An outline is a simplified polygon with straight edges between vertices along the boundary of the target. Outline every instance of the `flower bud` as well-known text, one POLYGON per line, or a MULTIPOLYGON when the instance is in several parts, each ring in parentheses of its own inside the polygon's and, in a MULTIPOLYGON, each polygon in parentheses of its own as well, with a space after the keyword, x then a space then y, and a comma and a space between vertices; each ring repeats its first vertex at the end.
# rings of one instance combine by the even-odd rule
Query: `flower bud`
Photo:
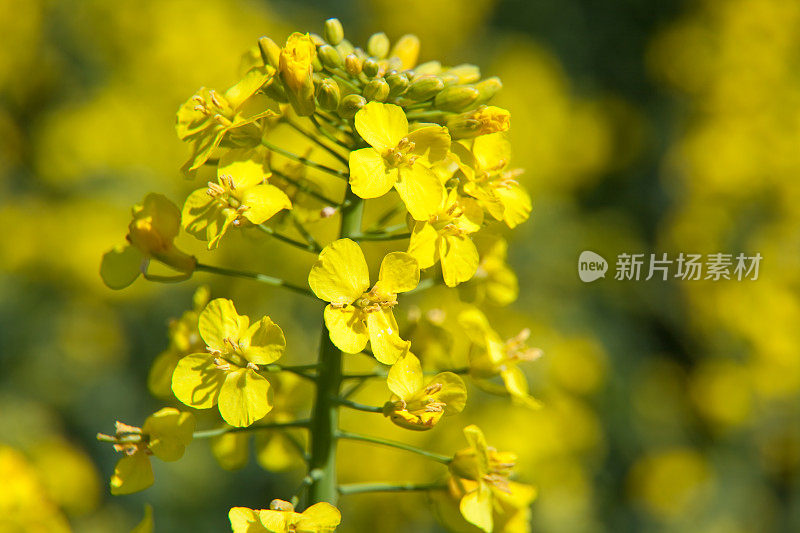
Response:
POLYGON ((502 81, 497 77, 492 77, 481 81, 474 86, 481 93, 476 104, 483 104, 487 102, 497 94, 502 88, 502 81))
POLYGON ((416 101, 422 101, 430 99, 440 92, 444 87, 442 80, 435 76, 424 76, 416 79, 410 84, 405 94, 406 97, 416 101))
POLYGON ((389 94, 390 97, 395 97, 400 95, 404 93, 407 89, 409 85, 408 78, 404 74, 400 73, 395 73, 386 77, 386 82, 388 83, 390 91, 389 94))
POLYGON ((366 104, 366 99, 360 95, 355 94, 351 94, 342 98, 338 109, 338 113, 341 118, 348 119, 354 117, 357 112, 366 104))
POLYGON ((399 58, 401 62, 401 68, 404 70, 410 69, 415 66, 418 59, 420 46, 420 39, 416 36, 411 34, 407 34, 400 37, 392 49, 391 55, 399 58))
POLYGON ((351 53, 345 57, 345 68, 348 74, 352 76, 356 76, 361 73, 362 69, 362 62, 355 54, 351 53))
POLYGON ((354 52, 354 47, 351 42, 345 39, 337 45, 335 45, 336 50, 338 51, 341 57, 345 57, 350 54, 354 52))
POLYGON ((469 86, 452 86, 444 89, 436 95, 434 102, 435 108, 445 111, 460 111, 465 109, 472 104, 478 99, 480 92, 476 88, 469 86))
POLYGON ((390 45, 389 39, 385 33, 382 32, 373 34, 368 40, 367 45, 367 53, 371 56, 381 59, 385 58, 389 51, 390 45))
POLYGON ((467 112, 452 116, 448 119, 446 124, 452 139, 459 139, 470 138, 488 134, 500 132, 509 130, 510 124, 510 114, 507 110, 497 107, 484 105, 472 111, 467 112))
POLYGON ((333 69, 344 67, 344 62, 338 51, 333 47, 327 44, 321 46, 317 49, 317 53, 323 65, 328 68, 333 69))
POLYGON ((289 101, 285 90, 283 85, 280 81, 276 79, 271 83, 263 89, 265 94, 269 97, 277 102, 282 103, 288 103, 289 101))
POLYGON ((340 101, 340 90, 338 84, 333 80, 329 78, 325 78, 321 82, 318 87, 316 94, 317 101, 321 107, 327 110, 336 110, 340 101))
POLYGON ((363 63, 362 68, 363 73, 370 78, 377 76, 380 70, 380 65, 376 60, 371 58, 366 58, 363 63))
POLYGON ((259 39, 258 44, 261 55, 265 65, 269 65, 275 68, 279 67, 280 48, 273 40, 267 37, 263 37, 259 39))
POLYGON ((298 115, 307 116, 312 115, 315 109, 313 77, 313 63, 316 56, 316 48, 310 36, 306 34, 294 33, 287 40, 286 46, 281 50, 279 64, 279 72, 286 89, 289 100, 298 115))
POLYGON ((388 97, 390 90, 388 83, 382 78, 378 78, 370 81, 363 90, 363 96, 369 101, 374 101, 383 102, 388 97))
POLYGON ((438 61, 430 61, 419 65, 414 69, 415 77, 419 78, 420 77, 431 75, 439 75, 442 71, 441 63, 438 61))
POLYGON ((326 41, 332 45, 338 45, 343 40, 344 36, 343 27, 340 21, 336 18, 331 18, 325 21, 324 26, 323 35, 326 41))
POLYGON ((480 68, 471 64, 461 64, 447 69, 447 74, 451 75, 456 77, 458 83, 465 84, 477 82, 480 78, 480 68))

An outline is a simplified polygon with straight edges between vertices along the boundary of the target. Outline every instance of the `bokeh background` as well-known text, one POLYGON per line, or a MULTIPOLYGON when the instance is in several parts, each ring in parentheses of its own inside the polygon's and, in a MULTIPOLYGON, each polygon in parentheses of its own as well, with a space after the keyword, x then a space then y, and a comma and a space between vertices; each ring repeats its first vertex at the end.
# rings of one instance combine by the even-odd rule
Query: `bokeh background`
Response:
MULTIPOLYGON (((509 261, 519 275, 520 295, 516 304, 488 311, 506 337, 529 325, 545 357, 525 368, 546 408, 532 414, 482 396, 456 424, 476 419, 496 446, 520 453, 519 478, 540 488, 533 510, 534 532, 656 531, 730 533, 800 530, 800 49, 800 4, 795 0, 600 1, 592 0, 424 0, 368 2, 129 0, 0 0, 0 369, 0 527, 13 531, 123 532, 140 520, 145 501, 154 504, 157 531, 225 531, 230 506, 260 507, 295 486, 300 470, 268 475, 255 461, 231 474, 221 469, 204 443, 193 445, 179 463, 156 464, 156 486, 134 496, 112 498, 106 487, 117 454, 94 440, 96 431, 112 432, 114 419, 138 425, 163 403, 147 393, 147 369, 167 344, 166 323, 191 307, 194 288, 208 282, 213 296, 233 297, 242 312, 271 315, 284 329, 297 360, 311 360, 318 329, 318 307, 276 290, 199 275, 180 286, 137 283, 120 293, 104 288, 97 272, 101 254, 123 239, 131 205, 153 190, 179 201, 196 186, 178 173, 187 151, 174 135, 173 118, 178 106, 201 85, 224 88, 235 82, 240 54, 264 34, 281 43, 291 30, 320 31, 324 18, 339 16, 351 41, 363 42, 370 33, 385 30, 392 39, 410 31, 422 37, 422 59, 477 63, 486 75, 501 76, 505 87, 496 102, 512 111, 513 164, 527 169, 522 179, 534 198, 534 216, 509 236, 509 261), (612 259, 619 253, 759 253, 764 257, 758 281, 578 281, 575 262, 585 248, 612 259)), ((439 532, 422 495, 362 496, 344 500, 345 531, 439 532)), ((279 243, 236 236, 207 262, 263 270, 301 282, 310 260, 279 243)), ((344 443, 340 460, 344 480, 420 479, 428 467, 397 453, 344 443)), ((448 453, 465 445, 458 431, 437 430, 413 438, 448 453)), ((378 422, 375 431, 398 439, 407 435, 378 422)), ((184 245, 207 258, 190 238, 184 245)))

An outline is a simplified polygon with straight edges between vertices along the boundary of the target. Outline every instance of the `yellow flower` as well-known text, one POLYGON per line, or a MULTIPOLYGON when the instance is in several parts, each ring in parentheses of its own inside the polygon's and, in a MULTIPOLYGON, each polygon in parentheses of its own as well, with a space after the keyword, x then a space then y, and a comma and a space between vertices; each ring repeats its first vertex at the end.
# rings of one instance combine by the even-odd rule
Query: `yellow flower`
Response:
POLYGON ((265 416, 272 408, 272 393, 269 381, 258 373, 258 366, 272 363, 283 354, 286 342, 282 330, 268 316, 251 325, 249 318, 238 314, 231 300, 219 298, 210 302, 199 316, 199 332, 209 352, 188 355, 179 361, 172 376, 172 389, 176 397, 186 405, 200 409, 210 408, 217 404, 223 419, 230 425, 239 427, 248 426, 265 416))
POLYGON ((233 149, 220 156, 217 173, 218 183, 209 182, 207 188, 198 189, 191 193, 184 204, 182 215, 183 225, 187 232, 201 240, 208 241, 208 249, 214 249, 230 225, 239 226, 244 222, 258 225, 264 222, 283 209, 289 209, 293 206, 287 195, 277 187, 266 182, 270 175, 267 166, 265 151, 257 149, 233 149))
POLYGON ((151 366, 148 376, 148 388, 153 395, 162 398, 171 398, 173 394, 171 387, 172 374, 179 360, 186 355, 198 352, 205 348, 205 344, 200 336, 198 328, 199 315, 208 303, 210 292, 208 286, 201 286, 195 292, 193 298, 193 309, 184 312, 180 318, 171 320, 168 327, 168 334, 170 341, 169 347, 155 358, 151 366))
POLYGON ((479 262, 478 252, 469 235, 478 231, 483 221, 483 212, 475 200, 468 198, 460 198, 455 189, 450 192, 446 205, 425 221, 417 221, 414 226, 407 251, 418 260, 420 268, 428 268, 441 261, 443 277, 447 286, 452 287, 470 279, 477 270, 479 262))
POLYGON ((483 105, 474 110, 451 116, 447 121, 447 127, 453 139, 460 139, 471 138, 484 135, 507 131, 510 127, 510 114, 507 110, 497 107, 483 105))
POLYGON ((486 532, 498 531, 520 533, 529 531, 529 506, 537 494, 533 487, 510 481, 509 477, 516 462, 516 455, 510 452, 500 452, 488 446, 481 430, 476 425, 470 425, 463 430, 470 447, 456 453, 449 466, 452 477, 448 484, 451 496, 459 500, 459 509, 464 519, 486 532))
MULTIPOLYGON (((254 446, 256 460, 261 467, 271 472, 284 471, 304 464, 302 456, 299 452, 296 443, 304 441, 305 436, 303 430, 276 430, 262 429, 254 433, 254 446)), ((281 372, 270 376, 271 385, 274 390, 275 404, 265 418, 258 422, 254 427, 258 428, 260 424, 275 422, 289 422, 297 419, 301 413, 308 409, 308 391, 302 388, 306 384, 302 378, 289 372, 281 372)), ((251 434, 247 432, 227 432, 211 439, 210 445, 213 455, 223 469, 232 470, 244 467, 248 462, 250 455, 250 442, 251 434)))
POLYGON ((269 510, 255 510, 243 507, 232 508, 229 513, 229 518, 234 533, 329 533, 334 531, 341 521, 341 514, 337 508, 326 502, 320 502, 309 507, 301 513, 295 512, 293 505, 286 501, 276 499, 271 502, 269 510))
POLYGON ((459 322, 473 344, 470 354, 470 374, 477 385, 488 392, 498 394, 509 394, 515 402, 531 408, 540 408, 540 402, 529 395, 528 383, 524 374, 517 364, 522 361, 532 361, 541 356, 541 350, 527 347, 525 343, 530 334, 529 330, 524 330, 514 337, 505 341, 491 328, 485 315, 476 308, 471 308, 459 314, 459 322), (502 379, 503 385, 495 384, 489 379, 499 375, 502 379))
POLYGON ((471 152, 459 143, 453 143, 453 150, 460 158, 462 163, 460 167, 468 180, 464 185, 464 191, 476 199, 495 219, 504 221, 511 229, 528 219, 532 208, 530 196, 516 179, 521 173, 520 169, 506 170, 511 156, 511 148, 509 143, 501 133, 479 136, 473 142, 471 152))
POLYGON ((494 305, 503 306, 510 304, 517 299, 519 291, 517 276, 506 262, 508 244, 505 239, 495 236, 488 236, 476 239, 476 244, 480 257, 480 261, 476 272, 472 279, 458 286, 462 300, 478 304, 486 301, 494 305))
POLYGON ((222 95, 211 89, 203 87, 180 107, 177 114, 176 131, 180 139, 193 144, 193 154, 182 169, 191 176, 204 164, 219 146, 228 133, 237 137, 237 141, 242 142, 249 139, 253 143, 259 142, 261 137, 260 129, 253 124, 262 117, 277 116, 272 104, 265 96, 257 94, 258 90, 272 82, 275 69, 269 66, 258 66, 249 70, 237 84, 231 87, 222 95))
POLYGON ((396 105, 370 102, 355 114, 355 127, 358 133, 371 147, 353 151, 350 155, 350 184, 354 193, 362 198, 376 198, 386 194, 393 186, 397 190, 412 217, 417 220, 427 220, 441 208, 446 196, 444 185, 426 165, 442 160, 448 153, 450 141, 446 128, 434 125, 424 126, 409 133, 408 121, 402 108, 396 105))
POLYGON ((463 380, 457 375, 451 372, 443 372, 435 375, 426 385, 419 359, 409 351, 388 370, 387 385, 394 395, 384 406, 384 415, 388 417, 398 426, 414 430, 430 430, 445 415, 457 414, 462 411, 466 403, 467 393, 463 380))
POLYGON ((288 37, 285 47, 281 50, 279 58, 279 70, 282 81, 288 90, 287 95, 293 107, 299 116, 310 116, 315 110, 313 75, 312 63, 316 55, 316 47, 310 35, 296 32, 288 37))
POLYGON ((367 293, 370 284, 368 266, 359 245, 349 239, 338 239, 324 248, 312 268, 308 278, 309 285, 318 298, 331 303, 325 308, 324 318, 332 343, 345 353, 358 353, 364 350, 368 341, 377 360, 385 364, 394 364, 409 345, 399 337, 398 328, 392 309, 397 303, 396 298, 398 293, 410 291, 416 287, 419 281, 419 267, 416 259, 407 253, 393 252, 385 256, 381 265, 378 282, 367 293))
POLYGON ((143 490, 153 484, 154 478, 149 456, 154 455, 165 461, 176 461, 182 457, 186 447, 192 440, 195 424, 194 415, 171 408, 163 408, 147 418, 144 425, 140 428, 117 422, 115 435, 111 436, 99 434, 98 437, 106 441, 114 442, 114 448, 126 456, 117 462, 110 483, 112 495, 127 494, 143 490))
POLYGON ((180 212, 175 204, 161 194, 151 193, 144 198, 143 203, 133 206, 133 216, 126 239, 130 245, 117 246, 104 255, 101 263, 100 274, 105 284, 111 289, 121 289, 130 285, 146 268, 149 260, 154 259, 176 270, 190 275, 197 263, 195 258, 175 248, 173 241, 180 229, 180 212))
POLYGON ((151 504, 145 504, 145 513, 143 518, 137 526, 135 526, 131 533, 153 533, 154 528, 153 511, 151 504))

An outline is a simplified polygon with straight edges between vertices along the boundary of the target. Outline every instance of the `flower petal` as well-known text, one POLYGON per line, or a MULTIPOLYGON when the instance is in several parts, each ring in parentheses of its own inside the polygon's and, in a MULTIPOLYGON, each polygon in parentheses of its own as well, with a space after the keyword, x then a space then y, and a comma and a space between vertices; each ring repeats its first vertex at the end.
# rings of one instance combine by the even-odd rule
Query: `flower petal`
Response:
POLYGON ((217 169, 217 176, 223 186, 227 183, 233 183, 233 190, 244 190, 263 183, 269 174, 265 151, 251 148, 238 148, 225 151, 220 157, 217 169))
POLYGON ((149 448, 156 456, 165 461, 176 461, 182 457, 186 447, 192 440, 195 427, 195 418, 190 412, 182 412, 173 408, 163 408, 147 418, 142 428, 143 432, 149 436, 149 448))
POLYGON ((291 209, 292 205, 291 201, 287 195, 280 189, 274 185, 266 184, 262 184, 251 188, 243 192, 240 199, 242 206, 249 208, 242 214, 245 218, 254 224, 260 224, 271 218, 280 211, 284 209, 291 209))
POLYGON ((129 494, 146 489, 154 483, 154 477, 151 463, 148 456, 144 453, 140 451, 132 455, 123 457, 117 463, 113 474, 110 481, 111 493, 115 495, 129 494))
POLYGON ((420 156, 426 156, 428 160, 433 163, 441 160, 445 158, 450 148, 451 140, 447 128, 436 125, 431 125, 416 129, 408 135, 408 139, 414 143, 415 147, 413 153, 420 156))
POLYGON ((219 394, 219 409, 223 419, 229 424, 236 427, 242 427, 249 426, 266 415, 272 409, 272 391, 268 380, 250 369, 241 369, 228 372, 219 394))
POLYGON ((408 121, 402 108, 396 105, 377 102, 369 102, 355 114, 355 128, 361 137, 381 154, 397 145, 402 138, 408 134, 408 121))
POLYGON ((446 415, 456 414, 462 411, 466 404, 467 396, 466 386, 461 377, 451 372, 442 372, 433 377, 426 386, 427 388, 433 385, 440 385, 441 389, 437 392, 433 393, 432 396, 435 400, 445 403, 444 411, 446 415))
POLYGON ((487 135, 479 136, 474 141, 472 152, 475 158, 476 170, 489 171, 498 171, 506 167, 510 160, 511 152, 511 148, 510 144, 503 133, 495 133, 487 135))
POLYGON ((358 353, 364 350, 369 339, 369 335, 365 324, 362 317, 362 311, 352 306, 348 306, 343 308, 336 308, 330 305, 325 307, 324 316, 325 324, 329 331, 330 338, 333 344, 342 351, 346 353, 358 353))
POLYGON ((419 163, 415 163, 411 168, 402 168, 399 173, 397 181, 394 185, 409 212, 414 219, 420 221, 427 221, 438 214, 443 207, 446 200, 446 191, 441 182, 432 171, 419 163))
POLYGON ((439 244, 440 240, 437 232, 431 224, 424 222, 416 222, 409 243, 408 253, 415 257, 419 263, 419 267, 423 269, 433 266, 439 258, 439 244))
POLYGON ((398 179, 398 173, 397 169, 387 167, 385 160, 379 152, 372 148, 365 148, 351 152, 349 160, 350 176, 349 180, 353 193, 362 198, 368 199, 382 196, 389 191, 398 179))
POLYGON ((200 335, 211 350, 226 353, 232 349, 226 339, 239 343, 240 335, 246 331, 249 325, 249 320, 247 316, 239 316, 231 299, 217 298, 208 303, 199 316, 198 327, 200 335))
POLYGON ((380 289, 393 293, 400 293, 409 291, 413 289, 418 285, 420 277, 420 271, 418 261, 413 255, 403 252, 391 252, 384 257, 381 264, 379 276, 380 289))
POLYGON ((302 514, 302 518, 296 523, 296 530, 299 532, 319 532, 319 533, 331 531, 341 522, 341 514, 339 510, 328 502, 321 502, 308 507, 302 514))
POLYGON ((200 409, 210 408, 217 403, 219 392, 226 375, 214 365, 213 359, 208 353, 199 353, 186 356, 179 361, 172 376, 172 389, 177 399, 186 405, 200 409))
POLYGON ((423 373, 419 359, 414 354, 409 351, 395 362, 389 370, 387 378, 387 385, 391 392, 392 392, 402 399, 407 400, 423 387, 423 373))
POLYGON ((542 408, 542 403, 531 396, 530 397, 528 383, 524 373, 518 366, 512 366, 500 372, 502 378, 505 385, 506 389, 516 403, 532 409, 538 409, 542 408))
POLYGON ((376 359, 383 364, 391 365, 395 363, 402 354, 407 350, 410 343, 401 339, 398 333, 398 327, 391 309, 381 309, 367 314, 367 325, 369 333, 369 337, 373 353, 376 359))
POLYGON ((473 242, 468 236, 460 235, 446 235, 440 248, 440 256, 442 267, 443 278, 447 286, 453 287, 464 281, 471 279, 477 270, 479 263, 479 256, 476 248, 473 242))
POLYGON ((116 290, 122 289, 130 285, 141 273, 141 266, 145 258, 139 250, 132 246, 122 245, 124 246, 118 246, 109 251, 103 256, 100 269, 100 274, 104 283, 110 288, 116 290))
POLYGON ((258 365, 264 365, 272 363, 283 355, 286 344, 285 336, 281 328, 268 317, 263 317, 260 321, 252 325, 247 331, 243 337, 249 341, 249 346, 243 350, 244 357, 249 361, 258 365))
POLYGON ((487 486, 480 485, 478 489, 463 496, 459 507, 462 515, 466 520, 487 533, 491 533, 493 529, 492 502, 491 493, 487 486))
POLYGON ((236 210, 222 203, 208 195, 206 189, 197 189, 190 194, 185 201, 182 213, 183 226, 186 231, 200 240, 209 242, 209 249, 216 247, 220 239, 237 216, 236 210))
POLYGON ((521 186, 517 184, 513 184, 507 187, 501 187, 495 188, 495 193, 504 207, 503 220, 511 229, 528 219, 532 210, 532 204, 531 199, 527 191, 521 186))
POLYGON ((368 267, 362 251, 358 244, 349 239, 339 239, 326 246, 321 252, 318 259, 312 267, 308 281, 312 290, 318 298, 336 304, 350 304, 362 295, 369 287, 369 276, 368 267))

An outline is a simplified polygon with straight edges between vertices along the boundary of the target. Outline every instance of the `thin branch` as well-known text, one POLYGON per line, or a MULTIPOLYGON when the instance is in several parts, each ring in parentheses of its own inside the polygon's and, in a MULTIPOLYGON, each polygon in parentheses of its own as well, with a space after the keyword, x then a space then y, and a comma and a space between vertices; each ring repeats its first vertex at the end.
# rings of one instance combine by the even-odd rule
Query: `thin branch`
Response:
POLYGON ((349 172, 346 172, 334 169, 293 153, 272 144, 267 141, 262 140, 261 144, 270 150, 283 156, 301 163, 313 168, 320 170, 345 180, 349 180, 349 172))
POLYGON ((287 118, 285 122, 294 129, 325 150, 346 167, 349 167, 349 160, 331 147, 325 144, 312 134, 301 127, 292 120, 287 118))
POLYGON ((318 252, 322 250, 322 249, 316 240, 313 236, 298 219, 294 212, 290 210, 289 215, 292 220, 293 224, 298 231, 308 243, 311 246, 318 252))
POLYGON ((394 233, 390 234, 380 233, 363 233, 350 237, 354 240, 359 241, 381 241, 398 240, 410 238, 411 234, 410 232, 403 232, 401 233, 394 233))
POLYGON ((360 411, 374 413, 383 413, 383 408, 379 406, 371 406, 355 402, 340 397, 333 400, 339 405, 360 411))
POLYGON ((315 191, 308 186, 282 172, 272 168, 271 173, 277 176, 298 188, 302 192, 324 203, 332 206, 336 206, 340 205, 339 202, 333 200, 315 191))
POLYGON ((236 270, 198 263, 195 268, 198 271, 202 271, 222 275, 255 280, 269 285, 283 287, 298 293, 315 298, 317 297, 307 288, 292 284, 282 279, 254 272, 236 270))
POLYGON ((245 427, 224 427, 207 430, 195 431, 193 435, 195 439, 216 437, 228 433, 250 432, 262 430, 269 430, 293 428, 307 428, 311 420, 305 419, 287 422, 278 422, 256 425, 245 427))
MULTIPOLYGON (((348 150, 349 151, 353 149, 353 147, 345 142, 338 139, 331 133, 325 130, 313 114, 312 116, 307 117, 319 132, 333 142, 339 146, 348 150)), ((331 123, 330 125, 337 130, 346 135, 350 135, 350 133, 331 123)), ((330 120, 325 120, 329 123, 330 123, 330 120)))
POLYGON ((279 240, 302 250, 314 253, 318 253, 320 249, 316 247, 311 243, 303 243, 281 234, 271 227, 263 224, 260 224, 255 226, 265 233, 279 240))
POLYGON ((442 482, 422 483, 358 483, 341 485, 337 488, 341 495, 345 495, 375 492, 405 492, 418 491, 443 490, 447 488, 442 482))
POLYGON ((342 439, 359 441, 372 443, 395 448, 415 453, 436 461, 446 465, 450 463, 452 458, 409 445, 404 443, 371 436, 358 434, 342 431, 337 431, 337 438, 342 439))

